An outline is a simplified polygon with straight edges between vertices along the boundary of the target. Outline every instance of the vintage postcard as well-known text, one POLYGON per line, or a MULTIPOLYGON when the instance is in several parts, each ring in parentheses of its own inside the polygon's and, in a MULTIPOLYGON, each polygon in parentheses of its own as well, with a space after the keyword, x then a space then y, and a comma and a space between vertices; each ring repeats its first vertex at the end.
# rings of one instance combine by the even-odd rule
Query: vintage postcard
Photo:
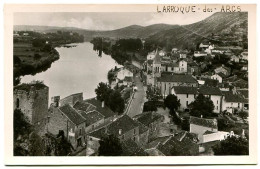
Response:
POLYGON ((256 55, 256 5, 236 4, 199 4, 87 5, 58 5, 8 4, 4 8, 5 22, 4 29, 5 35, 5 165, 184 165, 207 164, 257 164, 257 158, 256 55))

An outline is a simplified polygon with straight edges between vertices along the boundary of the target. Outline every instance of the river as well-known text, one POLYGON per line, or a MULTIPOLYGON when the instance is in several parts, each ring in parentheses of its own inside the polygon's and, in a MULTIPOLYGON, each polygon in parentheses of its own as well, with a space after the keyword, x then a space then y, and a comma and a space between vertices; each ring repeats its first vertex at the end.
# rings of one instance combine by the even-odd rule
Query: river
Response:
POLYGON ((21 77, 21 83, 29 83, 34 80, 38 80, 43 81, 45 85, 49 86, 49 101, 52 96, 59 96, 62 98, 75 93, 83 92, 84 99, 91 98, 96 96, 95 92, 95 88, 97 88, 99 82, 108 82, 107 77, 107 73, 110 69, 116 67, 114 66, 121 67, 110 56, 103 53, 101 58, 99 57, 97 52, 93 50, 93 45, 87 41, 83 43, 73 44, 70 45, 76 45, 76 47, 67 48, 65 47, 60 47, 56 48, 60 55, 60 59, 54 62, 49 69, 44 72, 39 73, 35 75, 28 75, 21 77))

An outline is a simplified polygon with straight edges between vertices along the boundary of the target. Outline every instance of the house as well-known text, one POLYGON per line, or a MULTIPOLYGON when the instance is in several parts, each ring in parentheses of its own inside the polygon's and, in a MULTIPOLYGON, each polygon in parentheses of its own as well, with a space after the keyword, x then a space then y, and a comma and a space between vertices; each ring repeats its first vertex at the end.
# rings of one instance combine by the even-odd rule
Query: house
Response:
POLYGON ((207 52, 201 51, 194 51, 194 57, 204 57, 208 55, 207 52))
POLYGON ((112 111, 109 107, 106 106, 104 101, 102 102, 96 99, 97 98, 92 98, 90 99, 84 100, 84 102, 86 102, 92 105, 92 107, 93 105, 96 111, 97 111, 104 116, 104 125, 107 124, 112 123, 116 116, 116 113, 112 111))
POLYGON ((238 56, 234 55, 231 56, 231 61, 237 63, 239 63, 240 58, 238 56))
POLYGON ((159 53, 160 56, 165 56, 166 54, 167 53, 163 50, 160 50, 159 53))
POLYGON ((172 51, 172 53, 177 53, 178 49, 177 48, 173 48, 172 51))
POLYGON ((231 73, 231 69, 223 65, 219 67, 214 70, 215 74, 222 73, 226 76, 229 76, 231 73))
POLYGON ((195 62, 191 62, 189 63, 188 64, 188 73, 192 75, 199 75, 200 73, 200 69, 199 65, 195 62))
POLYGON ((162 96, 166 97, 169 94, 171 94, 171 90, 173 86, 183 86, 198 87, 198 83, 197 80, 190 75, 180 74, 162 74, 162 76, 157 79, 157 87, 160 89, 162 96))
POLYGON ((179 100, 180 100, 180 104, 181 104, 179 108, 179 110, 184 111, 189 111, 188 105, 195 100, 197 93, 198 95, 198 91, 197 87, 181 86, 174 86, 172 89, 172 94, 176 95, 179 100))
POLYGON ((133 81, 134 83, 133 77, 129 76, 131 77, 126 76, 123 81, 123 85, 126 86, 130 87, 131 85, 132 87, 133 81))
POLYGON ((150 156, 194 156, 199 154, 199 145, 196 143, 197 139, 193 137, 194 136, 190 133, 186 132, 180 132, 182 133, 177 133, 173 135, 162 137, 160 137, 156 139, 149 143, 145 150, 149 155, 150 156))
POLYGON ((206 131, 214 132, 218 132, 218 128, 217 121, 216 119, 211 119, 201 118, 190 116, 190 133, 191 133, 197 134, 197 136, 199 140, 200 143, 204 142, 203 141, 203 135, 204 135, 206 131))
POLYGON ((248 65, 243 65, 241 69, 241 71, 248 71, 248 65))
POLYGON ((164 116, 154 112, 145 112, 143 113, 142 113, 133 117, 133 119, 139 122, 145 126, 149 129, 149 133, 148 140, 152 140, 150 139, 157 137, 159 130, 160 123, 164 120, 164 116))
POLYGON ((217 80, 219 83, 222 83, 224 78, 226 77, 225 74, 224 75, 221 71, 220 73, 217 73, 211 76, 211 79, 217 80))
POLYGON ((248 89, 237 89, 237 92, 243 97, 245 102, 244 105, 244 111, 248 111, 249 109, 249 99, 248 95, 249 95, 248 89))
POLYGON ((212 101, 214 105, 214 109, 213 112, 216 113, 220 113, 222 108, 221 106, 222 104, 222 94, 219 88, 215 87, 207 86, 204 85, 199 88, 198 92, 202 94, 206 97, 209 97, 212 101))
POLYGON ((77 110, 78 110, 79 113, 86 119, 85 124, 85 133, 88 133, 105 124, 105 116, 99 112, 97 110, 95 106, 91 104, 86 102, 87 101, 81 101, 83 102, 78 102, 72 107, 77 110))
POLYGON ((124 80, 126 76, 127 77, 133 77, 133 72, 128 69, 124 67, 123 67, 119 69, 116 74, 117 79, 122 80, 124 80))
POLYGON ((105 126, 87 134, 87 146, 89 150, 88 152, 87 150, 87 155, 92 155, 97 153, 98 151, 99 146, 99 142, 102 138, 103 137, 107 135, 113 135, 118 138, 119 138, 120 142, 123 143, 126 141, 132 140, 137 145, 141 147, 142 146, 147 143, 148 139, 148 129, 142 125, 138 122, 126 115, 123 115, 123 116, 119 118, 111 123, 105 126))
POLYGON ((65 132, 65 136, 74 148, 75 150, 77 147, 84 146, 85 144, 85 123, 86 119, 76 110, 70 105, 66 104, 59 107, 53 106, 51 106, 48 115, 48 117, 47 132, 56 135, 61 131, 65 132))
POLYGON ((234 113, 235 111, 235 109, 240 111, 243 110, 244 110, 244 104, 247 103, 246 99, 244 99, 244 97, 239 93, 235 91, 235 89, 232 90, 234 91, 229 91, 223 92, 224 94, 222 106, 222 110, 225 110, 230 113, 234 113))
POLYGON ((156 52, 154 51, 149 53, 148 52, 147 59, 148 60, 153 60, 155 56, 156 52))
POLYGON ((202 50, 206 50, 209 46, 209 43, 200 43, 199 48, 204 49, 202 50))

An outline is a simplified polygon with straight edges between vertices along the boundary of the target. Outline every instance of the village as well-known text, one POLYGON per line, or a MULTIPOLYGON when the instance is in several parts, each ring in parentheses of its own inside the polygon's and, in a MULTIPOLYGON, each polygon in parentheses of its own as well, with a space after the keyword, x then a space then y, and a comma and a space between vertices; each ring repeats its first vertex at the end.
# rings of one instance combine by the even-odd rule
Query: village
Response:
POLYGON ((244 79, 248 78, 248 51, 245 50, 238 55, 233 53, 229 47, 218 47, 210 42, 202 41, 198 49, 191 54, 188 50, 174 48, 169 52, 159 48, 149 53, 143 63, 126 63, 120 68, 115 67, 108 73, 109 81, 104 90, 111 89, 117 89, 121 96, 114 104, 123 105, 119 108, 112 104, 101 94, 94 98, 84 99, 82 93, 76 93, 64 98, 57 96, 51 96, 51 103, 49 103, 49 87, 38 81, 27 84, 21 84, 14 87, 14 109, 21 111, 24 115, 33 129, 28 139, 18 135, 15 145, 27 153, 30 148, 30 139, 38 139, 38 148, 34 155, 49 155, 94 156, 110 155, 131 156, 167 156, 214 155, 213 146, 230 137, 248 139, 248 113, 249 109, 248 94, 248 81, 244 79), (66 143, 70 144, 66 148, 62 147, 62 154, 59 146, 66 143), (117 147, 114 153, 110 154, 108 149, 117 147), (212 106, 207 109, 202 102, 212 106), (202 106, 196 108, 195 102, 202 106), (229 68, 227 64, 234 66, 229 68), (114 139, 115 145, 111 145, 114 139))

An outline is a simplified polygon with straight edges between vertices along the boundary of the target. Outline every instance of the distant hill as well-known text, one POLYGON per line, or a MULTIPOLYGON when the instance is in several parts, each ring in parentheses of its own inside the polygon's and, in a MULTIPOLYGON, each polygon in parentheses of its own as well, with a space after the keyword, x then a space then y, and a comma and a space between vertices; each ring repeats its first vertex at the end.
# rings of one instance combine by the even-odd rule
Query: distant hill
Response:
POLYGON ((23 30, 30 30, 42 32, 51 32, 59 30, 76 32, 84 35, 86 41, 90 41, 94 37, 100 36, 104 37, 117 38, 143 38, 147 41, 151 41, 156 43, 162 46, 166 46, 170 48, 174 46, 177 47, 187 47, 191 45, 196 45, 199 41, 213 33, 220 33, 229 30, 234 25, 247 21, 248 17, 247 13, 241 12, 237 13, 216 13, 209 17, 199 22, 187 25, 175 25, 161 24, 157 24, 146 26, 133 25, 118 29, 114 30, 104 31, 89 30, 70 27, 61 27, 39 26, 18 25, 13 27, 15 31, 23 30))

